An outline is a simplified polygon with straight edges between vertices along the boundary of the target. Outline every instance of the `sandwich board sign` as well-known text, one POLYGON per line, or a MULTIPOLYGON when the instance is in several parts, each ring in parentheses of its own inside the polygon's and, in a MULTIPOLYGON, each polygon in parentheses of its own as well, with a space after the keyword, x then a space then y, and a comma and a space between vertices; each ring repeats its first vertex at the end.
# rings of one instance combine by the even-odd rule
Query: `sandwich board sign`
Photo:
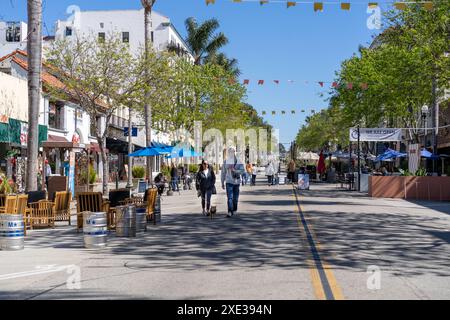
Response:
POLYGON ((298 174, 298 190, 309 190, 310 183, 309 182, 309 174, 298 174))

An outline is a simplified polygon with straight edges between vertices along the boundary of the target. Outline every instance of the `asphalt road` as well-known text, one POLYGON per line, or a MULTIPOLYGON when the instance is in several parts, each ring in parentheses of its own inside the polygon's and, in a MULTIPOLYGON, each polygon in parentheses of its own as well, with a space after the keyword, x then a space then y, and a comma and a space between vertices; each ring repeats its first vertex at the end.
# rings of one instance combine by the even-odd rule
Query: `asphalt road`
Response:
POLYGON ((238 215, 226 219, 225 195, 221 189, 213 200, 218 207, 218 215, 212 220, 201 215, 200 201, 194 191, 183 191, 170 197, 164 196, 162 204, 162 223, 156 226, 150 225, 145 235, 137 238, 117 238, 113 232, 109 237, 107 249, 89 250, 83 247, 83 235, 76 233, 74 227, 60 226, 52 230, 47 229, 29 231, 25 243, 25 249, 20 251, 0 251, 0 299, 450 299, 450 205, 440 203, 413 203, 400 200, 372 199, 337 189, 335 185, 312 185, 310 191, 294 192, 292 186, 285 185, 268 187, 261 178, 256 187, 242 186, 238 215))

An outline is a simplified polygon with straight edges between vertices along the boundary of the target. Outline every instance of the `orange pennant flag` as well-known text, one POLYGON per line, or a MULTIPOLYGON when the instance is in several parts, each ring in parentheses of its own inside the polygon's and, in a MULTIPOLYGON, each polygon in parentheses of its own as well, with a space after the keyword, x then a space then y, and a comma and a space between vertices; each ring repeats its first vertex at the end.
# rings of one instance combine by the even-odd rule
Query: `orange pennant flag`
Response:
POLYGON ((213 4, 215 4, 215 0, 206 0, 206 5, 213 4))
POLYGON ((368 4, 368 6, 370 9, 374 9, 378 7, 378 3, 374 2, 372 2, 368 4))
POLYGON ((270 1, 266 0, 262 0, 261 2, 260 0, 260 4, 261 6, 268 3, 270 1))
POLYGON ((323 10, 323 3, 319 2, 315 2, 314 5, 314 10, 315 12, 320 11, 322 12, 323 10))
POLYGON ((336 88, 338 86, 337 82, 333 82, 332 85, 332 87, 336 88))
POLYGON ((290 1, 288 1, 287 4, 287 8, 294 6, 296 6, 296 2, 290 1))
POLYGON ((274 80, 274 83, 279 84, 280 81, 278 80, 274 80))
POLYGON ((344 10, 350 10, 350 8, 351 4, 349 3, 341 3, 341 9, 344 10))
POLYGON ((244 85, 248 85, 250 81, 251 80, 245 79, 243 83, 244 85))
POLYGON ((394 3, 395 8, 398 10, 405 10, 407 7, 405 3, 399 2, 395 2, 397 3, 394 3))
POLYGON ((264 84, 264 80, 259 80, 258 83, 258 85, 263 85, 264 84))
POLYGON ((325 86, 324 85, 324 82, 318 82, 321 87, 325 86))

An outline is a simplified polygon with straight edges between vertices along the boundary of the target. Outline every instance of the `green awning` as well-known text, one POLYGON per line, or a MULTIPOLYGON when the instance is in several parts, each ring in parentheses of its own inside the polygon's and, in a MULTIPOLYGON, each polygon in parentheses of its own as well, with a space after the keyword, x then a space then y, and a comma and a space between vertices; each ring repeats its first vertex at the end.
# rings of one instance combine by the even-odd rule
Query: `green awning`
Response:
MULTIPOLYGON (((22 122, 18 120, 9 118, 8 123, 0 123, 0 142, 5 143, 10 143, 19 146, 21 145, 21 139, 20 141, 22 124, 27 122, 22 122)), ((47 140, 48 134, 48 127, 45 125, 38 125, 38 142, 41 147, 42 142, 47 140)))

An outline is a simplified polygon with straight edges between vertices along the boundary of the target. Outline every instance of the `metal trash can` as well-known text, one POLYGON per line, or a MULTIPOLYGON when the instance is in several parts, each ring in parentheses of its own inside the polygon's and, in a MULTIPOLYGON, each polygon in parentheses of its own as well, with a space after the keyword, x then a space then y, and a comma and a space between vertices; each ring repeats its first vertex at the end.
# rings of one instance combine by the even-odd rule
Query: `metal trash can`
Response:
POLYGON ((161 221, 161 199, 159 195, 157 195, 155 204, 154 215, 154 224, 162 222, 161 221))
POLYGON ((105 212, 83 212, 83 226, 84 242, 85 248, 94 249, 98 249, 106 247, 107 239, 107 218, 105 212))
POLYGON ((19 214, 0 214, 0 250, 20 250, 24 249, 24 226, 23 215, 19 214))
POLYGON ((136 233, 139 234, 145 233, 147 230, 147 222, 146 207, 136 207, 136 233))
POLYGON ((116 235, 119 237, 136 237, 136 208, 133 206, 117 206, 116 209, 116 235))

